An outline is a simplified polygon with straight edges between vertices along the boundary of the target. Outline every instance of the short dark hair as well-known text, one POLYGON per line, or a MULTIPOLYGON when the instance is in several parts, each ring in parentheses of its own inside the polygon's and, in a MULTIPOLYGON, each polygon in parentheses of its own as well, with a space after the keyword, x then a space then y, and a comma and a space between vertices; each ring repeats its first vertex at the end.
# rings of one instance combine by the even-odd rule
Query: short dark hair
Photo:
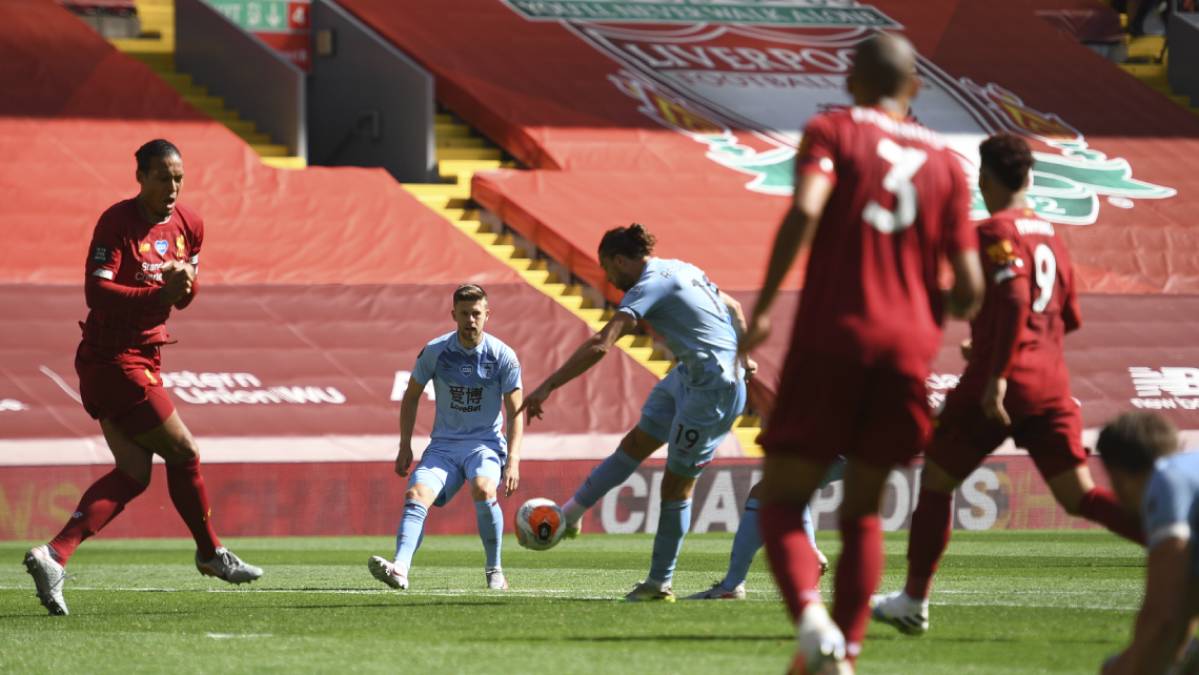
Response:
POLYGON ((453 302, 455 305, 459 302, 475 302, 487 299, 486 291, 480 286, 476 284, 468 283, 460 285, 456 288, 453 294, 453 302))
POLYGON ((609 230, 604 235, 599 245, 598 254, 600 258, 609 258, 615 255, 622 255, 628 258, 635 259, 643 258, 652 254, 656 239, 644 226, 638 223, 634 223, 627 227, 620 227, 609 230))
POLYGON ((1023 138, 1011 133, 1003 132, 991 136, 983 141, 979 147, 981 166, 991 172, 1004 186, 1013 191, 1017 191, 1022 188, 1035 161, 1029 146, 1023 138))
POLYGON ((1108 469, 1115 469, 1134 474, 1138 474, 1149 470, 1158 458, 1176 451, 1179 446, 1178 432, 1172 423, 1160 416, 1149 412, 1126 412, 1112 420, 1102 429, 1097 442, 1097 449, 1108 469))
POLYGON ((135 153, 135 157, 138 171, 145 172, 149 170, 151 161, 158 158, 165 158, 173 155, 182 158, 180 151, 173 143, 164 139, 154 139, 142 145, 135 153))

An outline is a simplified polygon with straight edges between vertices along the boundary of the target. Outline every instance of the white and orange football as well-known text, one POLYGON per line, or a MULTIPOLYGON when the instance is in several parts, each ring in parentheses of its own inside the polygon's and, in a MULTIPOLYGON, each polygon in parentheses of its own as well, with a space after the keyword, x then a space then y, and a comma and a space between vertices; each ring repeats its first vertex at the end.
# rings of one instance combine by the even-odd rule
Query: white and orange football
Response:
POLYGON ((544 498, 533 498, 522 504, 516 512, 515 533, 519 544, 526 549, 541 551, 554 547, 562 538, 565 528, 565 520, 561 509, 554 501, 544 498))

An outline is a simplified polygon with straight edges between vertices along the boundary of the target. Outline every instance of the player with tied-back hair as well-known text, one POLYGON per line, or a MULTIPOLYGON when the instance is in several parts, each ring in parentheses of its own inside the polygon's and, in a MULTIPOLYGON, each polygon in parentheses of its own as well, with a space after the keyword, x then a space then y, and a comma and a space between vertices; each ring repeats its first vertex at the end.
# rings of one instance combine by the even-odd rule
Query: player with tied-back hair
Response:
POLYGON ((499 484, 504 484, 506 496, 513 493, 519 485, 519 459, 524 423, 517 412, 521 402, 521 369, 514 350, 483 330, 491 312, 485 290, 476 284, 464 284, 453 292, 451 314, 457 329, 431 340, 420 352, 401 402, 400 421, 401 441, 393 469, 400 477, 408 477, 414 458, 412 439, 418 408, 427 383, 434 383, 436 412, 431 439, 409 481, 393 560, 373 555, 367 563, 373 577, 397 590, 407 590, 412 559, 423 539, 423 530, 429 507, 446 505, 466 482, 475 506, 478 529, 484 547, 486 588, 505 591, 509 586, 501 564, 503 515, 496 498, 499 484), (505 414, 507 418, 506 436, 502 428, 505 414))
POLYGON ((184 179, 181 151, 167 140, 158 139, 146 143, 135 152, 138 196, 114 204, 102 214, 94 230, 85 265, 85 297, 89 310, 75 362, 83 406, 98 421, 117 466, 88 487, 66 525, 49 543, 32 548, 25 556, 25 566, 34 579, 39 599, 52 615, 69 614, 62 591, 67 562, 82 541, 98 532, 149 486, 153 455, 164 458, 170 499, 192 534, 197 547, 195 563, 200 572, 235 584, 259 579, 262 569, 245 563, 221 545, 211 522, 212 513, 200 467, 197 443, 175 409, 161 382, 161 346, 172 343, 165 324, 172 308, 181 310, 192 304, 198 289, 196 277, 205 228, 199 214, 177 203, 184 179))
POLYGON ((610 351, 621 336, 632 332, 642 319, 663 337, 679 363, 653 389, 643 407, 640 422, 623 438, 618 449, 596 467, 563 508, 568 537, 577 536, 583 514, 612 489, 620 485, 659 447, 668 444, 666 471, 661 487, 661 507, 648 577, 625 596, 628 601, 661 600, 673 602, 672 577, 685 534, 690 527, 691 495, 696 481, 743 408, 746 400, 745 375, 754 365, 737 359, 738 336, 745 326, 739 302, 718 289, 699 268, 685 262, 653 257, 655 239, 640 223, 607 231, 601 241, 597 255, 608 280, 625 294, 613 317, 604 327, 578 347, 569 359, 528 396, 523 407, 531 418, 540 418, 551 394, 595 365, 610 351))

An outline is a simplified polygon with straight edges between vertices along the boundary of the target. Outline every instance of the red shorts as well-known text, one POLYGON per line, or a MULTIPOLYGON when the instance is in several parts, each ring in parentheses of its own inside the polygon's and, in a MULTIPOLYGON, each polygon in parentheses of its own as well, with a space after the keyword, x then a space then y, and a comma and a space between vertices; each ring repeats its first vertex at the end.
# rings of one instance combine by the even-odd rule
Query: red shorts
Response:
POLYGON ((1048 479, 1074 469, 1086 462, 1087 452, 1081 441, 1082 424, 1080 407, 1072 398, 1063 398, 1045 405, 1038 405, 1035 411, 1024 412, 1020 401, 1013 400, 1010 389, 1005 405, 1012 417, 1012 426, 1008 428, 983 415, 980 392, 977 388, 958 386, 947 395, 944 409, 939 418, 927 459, 935 463, 953 477, 963 481, 1010 435, 1017 447, 1027 450, 1042 476, 1048 479))
POLYGON ((898 372, 885 366, 867 366, 844 357, 793 351, 788 357, 780 384, 779 396, 761 441, 767 454, 788 454, 819 462, 833 461, 839 453, 884 468, 907 464, 924 449, 931 432, 931 421, 924 378, 898 372))
POLYGON ((172 401, 163 388, 160 375, 161 358, 158 346, 133 347, 116 353, 96 349, 82 342, 76 353, 75 367, 80 380, 80 393, 85 410, 96 420, 110 420, 129 436, 139 435, 162 425, 175 411, 172 401))

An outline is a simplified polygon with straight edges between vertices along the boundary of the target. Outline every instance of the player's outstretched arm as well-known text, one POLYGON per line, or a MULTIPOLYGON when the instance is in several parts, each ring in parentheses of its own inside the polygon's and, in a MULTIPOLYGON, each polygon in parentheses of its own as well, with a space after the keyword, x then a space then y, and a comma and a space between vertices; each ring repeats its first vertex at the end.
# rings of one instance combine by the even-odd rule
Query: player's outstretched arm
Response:
POLYGON ((515 389, 503 395, 506 417, 506 433, 508 452, 507 464, 505 468, 504 482, 505 496, 510 496, 519 488, 520 474, 520 457, 524 423, 523 417, 519 413, 523 399, 523 392, 519 389, 515 389))
POLYGON ((766 274, 741 346, 741 352, 747 352, 764 342, 770 333, 769 312, 783 280, 793 264, 800 251, 808 245, 814 237, 817 227, 833 188, 833 181, 825 173, 805 172, 798 177, 792 208, 788 209, 775 237, 766 274))
POLYGON ((633 331, 636 326, 636 320, 629 312, 617 311, 612 319, 601 329, 581 344, 564 364, 526 397, 518 411, 527 413, 528 421, 542 416, 544 405, 553 391, 584 373, 601 360, 613 348, 620 337, 633 331))
POLYGON ((1108 663, 1102 671, 1104 675, 1133 675, 1145 673, 1163 673, 1178 657, 1190 624, 1186 606, 1187 590, 1191 581, 1189 575, 1189 547, 1187 538, 1169 537, 1154 545, 1149 551, 1146 573, 1146 590, 1142 607, 1136 621, 1132 643, 1124 652, 1108 663))
POLYGON ((413 451, 411 443, 418 409, 425 385, 424 383, 418 383, 415 377, 409 379, 407 387, 402 397, 399 420, 400 430, 400 444, 394 468, 397 475, 406 478, 413 461, 413 451))

